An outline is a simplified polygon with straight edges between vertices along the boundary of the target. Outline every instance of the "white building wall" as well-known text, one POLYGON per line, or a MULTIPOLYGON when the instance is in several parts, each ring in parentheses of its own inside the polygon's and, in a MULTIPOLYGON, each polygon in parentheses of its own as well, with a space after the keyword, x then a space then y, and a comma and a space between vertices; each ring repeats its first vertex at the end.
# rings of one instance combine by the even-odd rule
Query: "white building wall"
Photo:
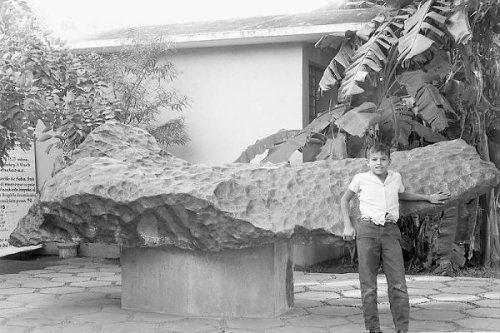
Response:
POLYGON ((233 162, 243 150, 258 139, 265 137, 281 129, 302 129, 303 92, 302 87, 302 43, 292 44, 271 44, 180 50, 170 58, 180 73, 179 78, 174 82, 176 89, 190 98, 190 106, 184 112, 187 132, 191 139, 187 145, 170 148, 171 153, 192 163, 202 163, 217 164, 233 162))

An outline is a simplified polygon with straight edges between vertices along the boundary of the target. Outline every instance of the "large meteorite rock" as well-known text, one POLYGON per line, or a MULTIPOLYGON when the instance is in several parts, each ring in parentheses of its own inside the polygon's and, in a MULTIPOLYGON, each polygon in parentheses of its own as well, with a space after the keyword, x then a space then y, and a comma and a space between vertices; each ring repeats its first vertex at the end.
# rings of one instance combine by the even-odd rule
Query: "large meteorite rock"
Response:
MULTIPOLYGON (((299 240, 332 240, 343 231, 340 210, 340 198, 354 174, 367 170, 365 159, 350 159, 335 161, 319 161, 293 166, 286 164, 261 165, 249 164, 230 164, 218 166, 194 165, 162 152, 152 137, 143 130, 118 124, 106 124, 95 130, 74 154, 74 162, 46 182, 41 192, 39 207, 44 216, 43 223, 29 225, 28 221, 41 221, 32 217, 21 220, 11 237, 12 244, 24 245, 47 241, 46 233, 34 233, 29 230, 35 228, 52 231, 57 237, 76 238, 89 242, 117 243, 127 246, 150 246, 172 245, 184 249, 195 249, 215 251, 256 246, 272 242, 277 238, 293 238, 299 240)), ((409 151, 393 153, 392 168, 400 172, 409 191, 430 193, 441 190, 449 191, 452 195, 448 205, 475 197, 498 183, 499 173, 493 164, 482 161, 473 149, 462 141, 456 140, 409 151)), ((432 212, 443 208, 424 202, 402 203, 402 214, 432 212)), ((358 215, 357 202, 353 203, 352 216, 358 215)))

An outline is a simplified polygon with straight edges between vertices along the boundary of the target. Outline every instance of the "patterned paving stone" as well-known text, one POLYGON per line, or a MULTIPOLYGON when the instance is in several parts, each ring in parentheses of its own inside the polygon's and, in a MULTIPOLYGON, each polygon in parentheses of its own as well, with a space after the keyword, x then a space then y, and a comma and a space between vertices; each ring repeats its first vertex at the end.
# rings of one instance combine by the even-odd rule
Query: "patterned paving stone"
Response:
POLYGON ((128 319, 126 314, 112 313, 108 313, 98 312, 100 313, 85 314, 72 316, 71 322, 75 324, 86 323, 92 323, 105 325, 111 323, 124 322, 128 319))
POLYGON ((359 288, 359 280, 333 280, 335 281, 330 281, 321 283, 320 286, 324 287, 331 288, 331 290, 343 290, 354 287, 359 288))
POLYGON ((108 272, 121 273, 121 267, 113 265, 108 265, 100 267, 100 271, 104 272, 108 272))
POLYGON ((74 293, 83 292, 84 290, 84 288, 76 287, 71 287, 67 286, 69 287, 61 287, 49 288, 45 288, 40 291, 41 293, 52 294, 63 294, 74 293))
POLYGON ((452 311, 438 310, 434 309, 432 310, 422 309, 424 310, 414 311, 410 313, 410 318, 416 320, 430 320, 441 321, 443 320, 448 321, 452 321, 466 317, 465 315, 457 311, 452 311))
POLYGON ((301 299, 310 300, 320 300, 333 299, 337 299, 341 297, 340 295, 336 293, 331 291, 327 292, 308 291, 308 292, 299 293, 295 294, 295 299, 298 299, 303 300, 301 299))
POLYGON ((98 287, 111 286, 111 282, 107 281, 102 281, 92 280, 88 281, 71 282, 70 285, 70 286, 77 287, 84 287, 82 288, 91 287, 98 287))
POLYGON ((451 287, 468 287, 466 288, 473 287, 479 287, 488 286, 492 284, 492 280, 478 279, 472 279, 468 278, 466 279, 462 278, 458 278, 455 280, 447 282, 447 285, 451 287))
POLYGON ((101 277, 110 276, 114 276, 115 274, 114 272, 110 272, 94 271, 92 272, 87 272, 77 273, 77 276, 94 277, 101 277))
POLYGON ((103 299, 107 296, 105 295, 107 294, 103 293, 87 292, 81 291, 83 292, 72 293, 61 295, 59 296, 58 300, 63 301, 70 301, 74 302, 83 300, 94 299, 103 299))
POLYGON ((294 282, 294 286, 303 287, 315 286, 319 286, 322 285, 318 282, 314 281, 297 281, 299 282, 294 282))
POLYGON ((0 318, 13 318, 17 316, 20 317, 29 317, 34 313, 39 312, 43 312, 43 310, 37 309, 33 309, 25 307, 17 307, 13 308, 0 308, 0 318))
POLYGON ((320 307, 324 305, 324 303, 323 302, 319 300, 299 299, 295 299, 294 302, 294 307, 309 309, 311 308, 320 307))
MULTIPOLYGON (((275 318, 268 319, 260 318, 253 319, 247 318, 240 318, 236 319, 230 319, 226 320, 226 326, 229 328, 236 328, 245 329, 260 330, 272 328, 277 327, 284 326, 284 322, 282 320, 275 318)), ((305 320, 305 318, 300 318, 305 320)))
POLYGON ((159 329, 160 324, 156 323, 150 323, 124 322, 122 323, 118 323, 103 325, 101 329, 102 332, 111 333, 157 333, 159 329))
POLYGON ((37 270, 30 270, 21 272, 24 274, 31 275, 41 274, 50 273, 54 273, 57 271, 46 268, 45 269, 37 270))
POLYGON ((483 308, 478 308, 467 310, 464 312, 474 317, 495 318, 500 318, 500 310, 497 308, 490 307, 487 307, 483 308))
POLYGON ((336 299, 325 300, 326 303, 330 305, 337 306, 357 307, 361 307, 362 303, 361 299, 356 298, 352 298, 340 297, 342 298, 336 299))
POLYGON ((50 272, 52 273, 44 273, 34 274, 33 276, 41 278, 47 278, 64 277, 68 277, 72 275, 68 273, 54 272, 50 272))
POLYGON ((177 321, 184 319, 187 319, 184 317, 176 316, 164 314, 157 313, 139 312, 132 312, 132 321, 158 322, 177 321))
POLYGON ((205 319, 192 319, 188 319, 163 323, 160 326, 160 331, 169 331, 190 333, 201 332, 220 327, 219 320, 205 319))
POLYGON ((459 320, 455 323, 465 328, 470 330, 481 331, 489 331, 498 332, 498 328, 500 327, 500 319, 492 318, 486 318, 473 317, 459 320))
POLYGON ((426 297, 428 297, 434 300, 439 301, 445 301, 464 302, 469 302, 474 301, 479 299, 479 297, 475 295, 459 294, 452 294, 444 293, 442 294, 430 295, 426 297))
POLYGON ((72 303, 66 302, 62 302, 56 304, 51 307, 46 309, 43 314, 45 318, 63 318, 69 322, 73 317, 83 315, 91 315, 99 313, 99 307, 94 306, 90 307, 82 307, 76 306, 72 303))
POLYGON ((482 293, 486 291, 485 288, 483 288, 475 286, 471 286, 466 288, 462 287, 455 286, 453 287, 449 287, 441 288, 440 291, 444 293, 456 293, 471 294, 475 294, 482 293))
POLYGON ((487 292, 483 294, 480 294, 479 296, 490 299, 499 300, 500 300, 500 292, 493 291, 491 292, 487 292))
POLYGON ((361 290, 356 289, 354 290, 350 290, 342 291, 341 293, 343 297, 353 298, 357 298, 361 299, 361 290))
POLYGON ((99 292, 109 294, 113 294, 117 293, 121 295, 121 287, 119 286, 103 286, 99 287, 93 287, 89 288, 89 291, 94 292, 99 292))
MULTIPOLYGON (((364 329, 364 324, 356 325, 351 324, 347 324, 345 325, 335 326, 331 328, 328 328, 328 332, 333 333, 345 333, 362 332, 366 332, 364 329)), ((392 327, 385 326, 381 325, 381 330, 384 332, 391 332, 393 331, 392 327)))
POLYGON ((427 303, 431 301, 429 298, 422 296, 410 296, 409 300, 410 306, 413 306, 418 304, 427 303))
POLYGON ((65 323, 57 325, 45 327, 38 327, 33 330, 32 333, 92 333, 100 331, 97 325, 93 325, 77 324, 79 325, 65 323))
POLYGON ((446 282, 432 281, 412 281, 410 280, 407 284, 408 286, 412 288, 423 289, 439 289, 447 287, 448 286, 444 283, 446 282))
POLYGON ((0 289, 4 289, 8 288, 19 287, 20 285, 16 281, 12 280, 13 281, 2 281, 0 284, 0 289))
POLYGON ((281 327, 268 329, 263 332, 268 333, 317 333, 328 332, 328 329, 324 328, 313 327, 291 326, 287 326, 285 327, 281 327))
POLYGON ((92 278, 89 277, 81 276, 68 276, 64 277, 58 277, 52 278, 52 281, 68 283, 75 282, 88 281, 92 278))
POLYGON ((409 287, 408 288, 408 292, 409 296, 426 296, 440 293, 440 291, 432 289, 417 288, 409 287))
POLYGON ((66 274, 74 274, 88 272, 94 272, 97 270, 94 268, 67 268, 59 270, 59 272, 66 274))
POLYGON ((333 280, 337 279, 337 276, 333 274, 325 273, 308 273, 294 272, 294 278, 296 277, 298 281, 314 281, 321 282, 326 281, 333 280))
POLYGON ((474 301, 473 303, 480 307, 489 307, 500 308, 500 300, 490 299, 485 299, 487 300, 482 300, 474 301))
MULTIPOLYGON (((206 331, 202 333, 222 333, 220 332, 229 333, 247 333, 251 332, 251 331, 243 329, 225 328, 221 329, 222 328, 218 328, 218 329, 206 331)), ((262 332, 264 331, 259 331, 262 332)))
POLYGON ((292 309, 281 315, 279 317, 283 319, 298 317, 308 315, 308 312, 302 308, 297 307, 293 307, 292 309))
POLYGON ((119 282, 121 282, 121 275, 112 275, 108 276, 101 276, 96 278, 96 280, 101 281, 119 282))
POLYGON ((353 307, 352 307, 330 306, 326 305, 321 307, 308 309, 308 311, 312 314, 328 316, 348 316, 358 314, 362 313, 360 309, 353 307))
POLYGON ((21 284, 23 287, 36 288, 34 289, 53 287, 59 287, 64 286, 65 283, 63 282, 51 281, 41 281, 37 282, 29 282, 21 284))
POLYGON ((121 308, 121 299, 119 298, 100 298, 98 299, 86 299, 75 301, 75 305, 77 306, 88 307, 93 307, 97 308, 101 307, 104 309, 101 311, 106 311, 106 309, 110 306, 112 306, 120 310, 120 312, 124 312, 121 308))
POLYGON ((63 319, 61 318, 56 319, 43 317, 28 318, 24 317, 22 318, 16 317, 18 318, 12 318, 8 319, 7 324, 9 325, 18 326, 35 327, 44 325, 48 325, 53 326, 63 322, 63 319))
POLYGON ((15 326, 7 325, 4 325, 0 326, 0 333, 25 333, 26 331, 26 327, 15 326))
POLYGON ((0 301, 0 309, 7 309, 18 308, 23 306, 23 303, 10 301, 4 300, 2 301, 0 301))
POLYGON ((8 296, 7 300, 17 302, 26 303, 39 302, 41 301, 54 302, 56 297, 55 295, 45 294, 35 293, 31 293, 29 294, 19 294, 8 296))
POLYGON ((455 325, 452 323, 441 321, 410 321, 409 330, 411 332, 423 332, 427 333, 427 332, 431 333, 440 332, 457 332, 455 325))
POLYGON ((342 317, 335 316, 313 315, 315 314, 304 317, 295 318, 287 320, 287 325, 294 326, 317 327, 331 327, 349 323, 349 321, 342 317))
POLYGON ((49 266, 45 267, 45 270, 50 270, 59 271, 65 269, 72 269, 79 268, 79 266, 77 265, 55 265, 53 266, 49 266))
POLYGON ((407 275, 406 278, 410 283, 413 281, 423 281, 436 282, 436 281, 440 282, 444 282, 453 281, 454 279, 453 277, 443 276, 435 276, 417 275, 407 275))
POLYGON ((0 295, 6 295, 25 294, 31 293, 36 289, 31 288, 15 287, 11 288, 0 289, 0 295))
POLYGON ((433 311, 437 310, 454 311, 460 311, 474 308, 474 306, 464 302, 447 302, 435 301, 431 301, 429 302, 423 303, 416 305, 416 309, 417 308, 425 309, 433 311))

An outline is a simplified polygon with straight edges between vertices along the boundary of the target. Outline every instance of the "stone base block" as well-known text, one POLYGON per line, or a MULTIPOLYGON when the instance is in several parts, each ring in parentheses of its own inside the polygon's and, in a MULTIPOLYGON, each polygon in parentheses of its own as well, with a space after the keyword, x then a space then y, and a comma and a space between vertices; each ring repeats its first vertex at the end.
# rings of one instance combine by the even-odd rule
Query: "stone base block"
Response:
POLYGON ((92 243, 81 243, 79 248, 79 252, 80 256, 85 257, 93 257, 109 259, 115 259, 120 258, 120 246, 116 244, 92 243))
POLYGON ((344 256, 344 251, 343 246, 326 244, 318 244, 315 243, 311 244, 297 244, 293 245, 293 254, 294 264, 303 268, 319 263, 323 261, 341 258, 344 256))
POLYGON ((66 242, 64 243, 57 243, 57 247, 59 252, 59 257, 63 259, 68 258, 76 257, 77 255, 77 250, 79 245, 78 243, 70 242, 66 242))
POLYGON ((122 308, 130 309, 164 313, 176 315, 225 317, 275 317, 289 310, 293 305, 293 270, 291 246, 289 242, 280 241, 263 247, 217 252, 201 252, 180 250, 176 248, 123 248, 121 257, 122 273, 122 308))

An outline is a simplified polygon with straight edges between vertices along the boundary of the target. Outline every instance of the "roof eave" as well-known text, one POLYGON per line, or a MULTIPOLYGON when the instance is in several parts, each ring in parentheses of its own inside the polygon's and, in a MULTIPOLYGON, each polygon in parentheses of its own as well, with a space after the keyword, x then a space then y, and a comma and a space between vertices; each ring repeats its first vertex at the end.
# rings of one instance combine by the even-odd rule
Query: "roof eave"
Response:
MULTIPOLYGON (((176 49, 213 47, 245 45, 275 43, 298 42, 310 42, 314 43, 326 34, 335 34, 342 35, 348 30, 359 30, 364 23, 345 23, 339 24, 317 25, 248 30, 226 31, 207 33, 185 34, 170 35, 166 42, 174 43, 176 49)), ((100 40, 91 40, 69 43, 69 47, 73 50, 79 52, 112 52, 128 46, 126 39, 102 39, 100 40)))

